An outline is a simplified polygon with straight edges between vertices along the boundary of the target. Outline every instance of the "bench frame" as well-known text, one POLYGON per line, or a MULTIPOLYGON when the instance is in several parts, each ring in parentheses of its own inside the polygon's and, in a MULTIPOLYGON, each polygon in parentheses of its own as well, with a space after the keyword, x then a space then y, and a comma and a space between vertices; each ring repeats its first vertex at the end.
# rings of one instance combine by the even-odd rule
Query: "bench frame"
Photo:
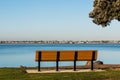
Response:
MULTIPOLYGON (((95 56, 96 54, 97 56, 96 50, 92 50, 92 59, 90 60, 81 60, 83 61, 91 61, 91 70, 93 70, 94 69, 93 62, 95 59, 96 61, 95 56)), ((56 71, 59 71, 59 61, 61 61, 60 58, 60 51, 57 51, 56 60, 56 71)), ((35 61, 38 61, 38 71, 41 71, 41 67, 40 62, 44 60, 41 60, 42 56, 42 51, 39 51, 38 54, 38 60, 35 61)), ((76 61, 81 61, 79 60, 77 60, 78 55, 78 51, 75 51, 74 58, 73 62, 74 60, 74 69, 72 70, 76 71, 76 61)), ((86 51, 87 51, 87 50, 83 50, 86 51)), ((89 51, 90 50, 88 50, 88 51, 89 51)), ((37 54, 37 51, 36 52, 37 54)), ((69 60, 68 59, 68 61, 69 61, 69 60)))

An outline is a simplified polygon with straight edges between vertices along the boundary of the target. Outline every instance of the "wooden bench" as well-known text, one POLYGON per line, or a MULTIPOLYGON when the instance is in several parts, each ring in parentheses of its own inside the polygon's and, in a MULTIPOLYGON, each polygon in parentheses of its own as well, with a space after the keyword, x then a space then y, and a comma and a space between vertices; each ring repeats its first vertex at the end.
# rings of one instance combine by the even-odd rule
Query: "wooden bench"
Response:
POLYGON ((52 50, 37 50, 36 53, 35 61, 39 62, 38 63, 38 71, 40 71, 40 62, 43 61, 56 61, 56 71, 58 71, 59 63, 59 61, 74 61, 74 71, 76 71, 76 61, 91 61, 91 70, 93 70, 93 61, 97 59, 97 50, 74 50, 76 51, 72 50, 58 50, 60 51, 52 50))

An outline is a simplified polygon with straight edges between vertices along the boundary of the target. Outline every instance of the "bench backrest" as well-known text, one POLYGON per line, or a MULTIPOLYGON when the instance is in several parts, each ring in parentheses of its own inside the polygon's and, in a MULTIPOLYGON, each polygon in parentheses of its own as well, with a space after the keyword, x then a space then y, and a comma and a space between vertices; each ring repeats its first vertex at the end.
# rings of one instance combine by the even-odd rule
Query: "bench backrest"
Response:
POLYGON ((35 61, 57 61, 55 60, 62 61, 75 61, 73 60, 81 61, 85 61, 96 60, 97 58, 97 52, 98 54, 97 50, 75 50, 77 51, 71 50, 62 50, 58 51, 52 50, 37 50, 36 53, 35 61))

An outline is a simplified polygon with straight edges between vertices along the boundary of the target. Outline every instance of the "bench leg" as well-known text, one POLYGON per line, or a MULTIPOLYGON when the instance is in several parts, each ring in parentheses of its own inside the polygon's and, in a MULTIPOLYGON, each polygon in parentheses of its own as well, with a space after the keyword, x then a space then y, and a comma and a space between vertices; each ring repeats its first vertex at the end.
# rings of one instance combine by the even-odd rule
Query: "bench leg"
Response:
POLYGON ((95 51, 93 51, 92 54, 91 66, 91 70, 93 70, 93 62, 95 58, 95 51))
POLYGON ((74 71, 76 71, 76 60, 74 60, 74 71))
POLYGON ((91 62, 91 70, 93 70, 93 59, 91 62))
POLYGON ((57 60, 56 63, 56 71, 60 70, 58 69, 59 65, 58 61, 57 60))
POLYGON ((38 61, 38 71, 40 71, 40 61, 38 61))
POLYGON ((38 71, 40 71, 40 67, 41 55, 42 52, 39 52, 38 57, 38 71))
POLYGON ((74 60, 74 71, 76 71, 76 63, 78 55, 78 53, 79 52, 75 51, 74 60))
POLYGON ((56 58, 57 56, 56 65, 56 71, 58 71, 59 64, 60 52, 61 51, 57 51, 57 55, 56 58))

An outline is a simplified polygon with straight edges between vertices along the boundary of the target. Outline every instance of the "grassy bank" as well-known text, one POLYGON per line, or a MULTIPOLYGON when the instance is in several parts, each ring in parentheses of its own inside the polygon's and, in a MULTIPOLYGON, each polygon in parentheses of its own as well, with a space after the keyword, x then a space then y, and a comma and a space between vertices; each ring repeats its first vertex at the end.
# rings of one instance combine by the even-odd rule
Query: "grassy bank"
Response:
POLYGON ((109 69, 104 72, 90 72, 74 73, 55 73, 49 74, 51 73, 47 74, 48 73, 42 74, 30 74, 26 73, 24 68, 0 68, 0 80, 120 80, 120 70, 111 70, 109 69))

